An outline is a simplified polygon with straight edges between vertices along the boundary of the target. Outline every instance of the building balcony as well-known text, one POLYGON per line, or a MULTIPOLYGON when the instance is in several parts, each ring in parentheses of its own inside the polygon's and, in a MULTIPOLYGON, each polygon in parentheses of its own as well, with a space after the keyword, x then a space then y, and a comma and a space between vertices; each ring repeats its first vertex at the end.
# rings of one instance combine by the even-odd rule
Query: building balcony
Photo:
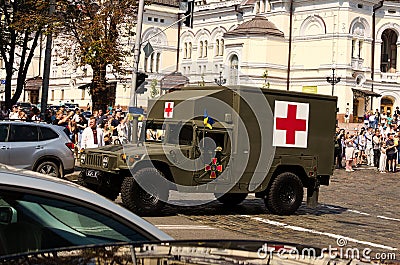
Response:
POLYGON ((399 83, 400 80, 399 76, 400 78, 400 73, 392 73, 382 72, 381 75, 381 82, 398 83, 399 83))
POLYGON ((364 59, 360 58, 352 58, 352 60, 351 65, 353 70, 362 70, 363 68, 364 59))

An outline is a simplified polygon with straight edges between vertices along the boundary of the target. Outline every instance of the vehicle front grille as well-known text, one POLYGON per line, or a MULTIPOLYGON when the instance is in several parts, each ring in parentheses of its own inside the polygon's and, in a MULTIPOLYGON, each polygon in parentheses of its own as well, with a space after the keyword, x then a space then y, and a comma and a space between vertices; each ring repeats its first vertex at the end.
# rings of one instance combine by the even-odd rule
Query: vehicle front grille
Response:
POLYGON ((109 154, 93 153, 88 153, 90 154, 86 154, 86 157, 85 162, 83 166, 85 167, 86 166, 90 168, 106 170, 115 170, 117 165, 117 157, 109 154), (103 159, 108 156, 108 166, 106 167, 103 166, 103 159))
POLYGON ((88 154, 86 158, 86 165, 90 166, 99 167, 101 168, 102 166, 102 159, 103 159, 102 155, 94 154, 88 154))

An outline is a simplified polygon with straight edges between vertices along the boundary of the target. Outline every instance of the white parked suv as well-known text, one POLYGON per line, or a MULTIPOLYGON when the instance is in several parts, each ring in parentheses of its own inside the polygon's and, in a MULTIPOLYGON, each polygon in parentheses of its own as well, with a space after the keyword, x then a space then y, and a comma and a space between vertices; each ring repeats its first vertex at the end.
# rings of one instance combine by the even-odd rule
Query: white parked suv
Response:
POLYGON ((0 121, 0 162, 9 165, 19 168, 28 169, 56 177, 61 177, 74 171, 74 157, 73 153, 74 145, 69 138, 64 130, 67 130, 63 127, 41 123, 14 121, 0 121))

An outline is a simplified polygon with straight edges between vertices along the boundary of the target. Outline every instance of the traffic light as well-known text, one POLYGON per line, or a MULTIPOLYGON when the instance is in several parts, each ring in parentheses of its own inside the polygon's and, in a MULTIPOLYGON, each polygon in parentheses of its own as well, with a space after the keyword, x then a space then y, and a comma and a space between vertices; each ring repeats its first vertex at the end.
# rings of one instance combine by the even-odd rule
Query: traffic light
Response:
POLYGON ((194 1, 186 0, 187 6, 186 12, 183 14, 187 17, 183 20, 183 22, 187 27, 193 28, 193 17, 194 5, 194 1))
POLYGON ((148 89, 144 87, 149 83, 144 80, 149 76, 145 73, 143 72, 139 72, 137 73, 136 84, 136 93, 138 94, 142 94, 146 92, 147 90, 148 89))

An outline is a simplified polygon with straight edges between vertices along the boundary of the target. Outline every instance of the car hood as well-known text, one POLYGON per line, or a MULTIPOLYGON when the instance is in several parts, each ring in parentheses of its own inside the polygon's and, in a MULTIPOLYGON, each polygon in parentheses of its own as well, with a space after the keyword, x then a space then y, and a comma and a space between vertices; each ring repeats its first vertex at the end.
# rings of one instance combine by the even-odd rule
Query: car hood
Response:
POLYGON ((88 153, 92 152, 101 153, 108 153, 116 155, 121 154, 126 154, 127 156, 131 155, 140 154, 140 155, 145 154, 151 155, 156 154, 168 154, 170 150, 175 150, 183 147, 183 145, 179 146, 179 145, 170 144, 152 143, 146 143, 145 146, 141 145, 132 144, 118 145, 108 145, 103 147, 88 149, 84 152, 88 153))
POLYGON ((5 262, 15 264, 44 264, 87 264, 95 260, 97 264, 110 264, 114 263, 123 264, 200 264, 204 265, 209 264, 268 264, 339 264, 355 265, 372 264, 371 261, 364 260, 360 257, 345 258, 335 253, 322 252, 320 249, 302 245, 278 242, 217 240, 219 241, 206 240, 208 241, 169 241, 153 243, 116 243, 109 245, 104 245, 90 246, 75 248, 66 248, 41 252, 16 255, 18 256, 0 258, 0 262, 5 262))

